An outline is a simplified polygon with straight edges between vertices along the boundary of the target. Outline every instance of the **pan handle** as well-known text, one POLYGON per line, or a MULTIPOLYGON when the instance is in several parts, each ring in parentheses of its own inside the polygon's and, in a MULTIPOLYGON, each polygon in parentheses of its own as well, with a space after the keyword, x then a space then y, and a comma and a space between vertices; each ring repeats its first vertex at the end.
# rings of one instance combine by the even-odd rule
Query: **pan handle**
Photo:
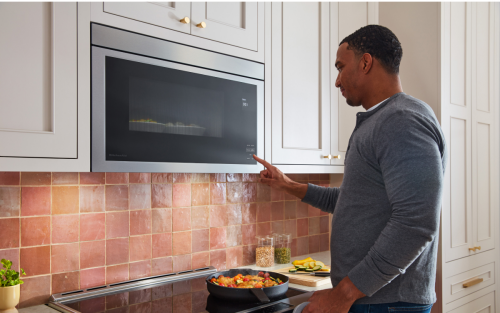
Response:
POLYGON ((261 303, 269 303, 270 301, 270 300, 265 293, 262 288, 249 288, 249 289, 258 299, 261 303))

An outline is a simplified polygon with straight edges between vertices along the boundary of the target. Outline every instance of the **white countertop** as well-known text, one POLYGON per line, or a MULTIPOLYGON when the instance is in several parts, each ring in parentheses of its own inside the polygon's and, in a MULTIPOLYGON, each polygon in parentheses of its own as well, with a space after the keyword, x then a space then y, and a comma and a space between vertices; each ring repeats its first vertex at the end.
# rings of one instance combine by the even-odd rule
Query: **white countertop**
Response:
MULTIPOLYGON (((324 252, 314 253, 306 255, 294 257, 290 258, 293 260, 301 260, 307 258, 308 256, 316 260, 322 261, 325 265, 330 265, 330 251, 326 251, 324 252)), ((293 266, 290 262, 289 264, 276 264, 271 267, 259 267, 254 264, 240 267, 241 268, 250 268, 254 270, 268 271, 272 271, 293 266)), ((289 283, 289 287, 306 291, 314 291, 326 289, 333 287, 330 281, 329 283, 316 287, 312 287, 301 285, 289 283)))
POLYGON ((21 313, 57 313, 60 311, 57 311, 51 308, 46 305, 38 305, 36 306, 29 307, 27 308, 19 309, 18 312, 21 313))

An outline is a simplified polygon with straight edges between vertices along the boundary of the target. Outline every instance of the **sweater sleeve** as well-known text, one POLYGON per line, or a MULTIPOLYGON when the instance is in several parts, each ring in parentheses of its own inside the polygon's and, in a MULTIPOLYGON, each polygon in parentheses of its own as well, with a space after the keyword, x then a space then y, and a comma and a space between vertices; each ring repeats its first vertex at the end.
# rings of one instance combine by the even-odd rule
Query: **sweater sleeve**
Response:
POLYGON ((337 202, 340 189, 337 187, 329 188, 331 187, 325 187, 317 186, 312 184, 308 184, 306 195, 301 201, 329 213, 333 213, 335 206, 337 202))
POLYGON ((439 222, 443 184, 443 161, 445 157, 444 140, 438 126, 419 114, 412 114, 397 112, 381 124, 380 128, 374 130, 373 137, 378 139, 374 143, 375 156, 380 166, 388 198, 391 205, 391 217, 365 258, 348 273, 350 279, 358 289, 368 296, 372 295, 399 275, 404 274, 406 269, 413 263, 426 248, 429 243, 438 235, 439 222))

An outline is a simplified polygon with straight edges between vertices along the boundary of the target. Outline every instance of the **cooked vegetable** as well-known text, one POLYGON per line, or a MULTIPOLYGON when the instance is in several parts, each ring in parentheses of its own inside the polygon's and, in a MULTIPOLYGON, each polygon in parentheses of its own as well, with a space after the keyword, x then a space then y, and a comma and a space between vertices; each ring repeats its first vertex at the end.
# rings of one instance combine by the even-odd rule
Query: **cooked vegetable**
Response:
POLYGON ((309 257, 303 260, 297 260, 293 262, 293 265, 304 265, 304 263, 312 261, 315 261, 311 258, 309 257))
POLYGON ((297 270, 296 268, 295 269, 291 269, 288 271, 294 273, 298 271, 297 270))
POLYGON ((311 270, 315 271, 319 271, 322 267, 323 266, 318 265, 316 266, 311 270))
POLYGON ((210 279, 210 282, 216 285, 232 288, 257 288, 270 287, 278 285, 283 283, 279 278, 277 279, 270 277, 269 273, 259 272, 259 275, 249 275, 243 276, 241 273, 233 277, 226 277, 219 275, 217 279, 215 278, 210 279))
POLYGON ((308 268, 304 270, 307 272, 313 272, 313 269, 308 268))

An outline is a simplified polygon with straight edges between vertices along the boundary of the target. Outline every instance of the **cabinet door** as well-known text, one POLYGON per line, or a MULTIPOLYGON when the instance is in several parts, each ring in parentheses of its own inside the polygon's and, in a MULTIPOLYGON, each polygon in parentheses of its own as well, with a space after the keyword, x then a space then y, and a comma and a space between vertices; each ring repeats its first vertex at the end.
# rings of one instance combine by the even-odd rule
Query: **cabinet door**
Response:
POLYGON ((258 21, 259 15, 258 9, 263 12, 263 3, 251 2, 192 2, 192 9, 191 34, 205 38, 256 51, 258 50, 258 29, 259 25, 258 21), (196 25, 205 22, 206 28, 201 28, 196 25))
POLYGON ((472 8, 472 126, 472 187, 473 237, 474 247, 481 247, 481 250, 476 250, 476 254, 494 248, 494 221, 496 220, 495 195, 498 191, 498 187, 494 183, 494 173, 499 173, 495 158, 496 138, 494 128, 495 114, 498 114, 497 107, 494 103, 494 90, 499 87, 494 85, 494 3, 479 2, 471 4, 472 8))
POLYGON ((0 104, 0 157, 9 157, 77 158, 77 3, 41 3, 2 3, 0 11, 0 41, 2 45, 0 53, 0 104))
POLYGON ((496 313, 495 306, 495 291, 488 294, 469 302, 464 305, 446 312, 448 313, 496 313))
POLYGON ((330 164, 329 159, 322 158, 330 153, 330 89, 329 26, 329 3, 323 3, 311 2, 307 3, 291 2, 272 3, 272 164, 313 164, 326 165, 330 164))
POLYGON ((352 107, 348 105, 345 99, 334 85, 339 71, 334 67, 337 50, 340 42, 346 37, 360 28, 369 24, 378 24, 378 3, 356 2, 330 3, 331 33, 330 32, 331 59, 331 104, 332 112, 331 117, 332 125, 331 129, 332 147, 331 155, 340 155, 339 159, 332 159, 331 163, 335 165, 343 165, 350 137, 355 127, 356 121, 356 112, 365 111, 363 107, 352 107))
POLYGON ((185 17, 190 18, 190 14, 191 4, 188 2, 104 2, 103 7, 104 12, 117 15, 150 24, 186 33, 190 33, 190 28, 189 23, 183 23, 179 21, 185 17))
POLYGON ((442 45, 442 62, 442 129, 446 138, 449 159, 447 168, 445 172, 442 214, 443 218, 443 244, 446 263, 473 253, 468 250, 473 247, 472 232, 473 228, 472 217, 472 142, 472 129, 471 62, 471 4, 460 2, 442 3, 443 17, 443 34, 444 39, 442 45))

